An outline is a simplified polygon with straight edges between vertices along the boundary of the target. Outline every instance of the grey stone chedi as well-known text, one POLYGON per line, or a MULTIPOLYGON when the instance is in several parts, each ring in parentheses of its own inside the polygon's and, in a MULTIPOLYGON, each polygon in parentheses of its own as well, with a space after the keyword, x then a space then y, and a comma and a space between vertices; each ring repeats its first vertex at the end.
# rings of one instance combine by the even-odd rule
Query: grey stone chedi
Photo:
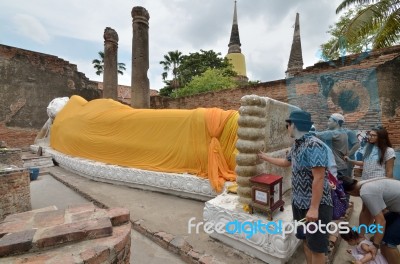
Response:
POLYGON ((294 32, 290 55, 289 59, 288 66, 286 73, 286 77, 288 78, 293 77, 297 74, 301 72, 303 69, 303 65, 302 50, 301 45, 300 30, 299 17, 299 13, 296 13, 296 18, 294 32))

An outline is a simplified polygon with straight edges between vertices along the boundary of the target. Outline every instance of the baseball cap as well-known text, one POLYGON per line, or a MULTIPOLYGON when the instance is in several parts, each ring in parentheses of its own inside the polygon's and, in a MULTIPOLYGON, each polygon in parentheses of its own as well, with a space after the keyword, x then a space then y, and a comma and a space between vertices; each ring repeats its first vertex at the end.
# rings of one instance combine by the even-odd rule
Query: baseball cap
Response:
POLYGON ((331 118, 335 120, 337 122, 342 121, 344 124, 345 120, 345 119, 343 115, 338 113, 334 113, 330 116, 327 116, 327 118, 331 118))
POLYGON ((289 122, 295 122, 308 124, 312 125, 313 123, 311 120, 311 114, 305 111, 301 110, 295 110, 291 112, 289 118, 284 121, 289 122))

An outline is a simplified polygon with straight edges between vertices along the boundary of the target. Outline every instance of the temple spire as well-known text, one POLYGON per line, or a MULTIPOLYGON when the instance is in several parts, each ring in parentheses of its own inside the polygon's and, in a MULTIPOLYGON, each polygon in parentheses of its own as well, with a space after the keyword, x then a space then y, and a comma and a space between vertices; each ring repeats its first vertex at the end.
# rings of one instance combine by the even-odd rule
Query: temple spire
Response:
POLYGON ((301 43, 300 32, 299 17, 299 13, 296 13, 296 18, 294 30, 293 40, 289 59, 288 66, 286 73, 286 77, 292 77, 303 70, 303 63, 302 52, 301 43))
POLYGON ((237 15, 237 9, 236 5, 237 1, 235 0, 234 5, 234 13, 232 27, 231 32, 230 41, 228 45, 229 48, 228 53, 241 53, 241 47, 240 49, 241 44, 240 41, 238 24, 237 15))
POLYGON ((233 70, 237 73, 237 79, 244 82, 247 82, 248 80, 246 72, 246 67, 245 58, 243 54, 241 52, 241 45, 239 35, 238 23, 237 14, 237 10, 236 1, 234 1, 234 11, 232 28, 231 32, 230 41, 228 45, 229 49, 228 48, 228 53, 225 58, 228 58, 230 62, 233 66, 233 70))

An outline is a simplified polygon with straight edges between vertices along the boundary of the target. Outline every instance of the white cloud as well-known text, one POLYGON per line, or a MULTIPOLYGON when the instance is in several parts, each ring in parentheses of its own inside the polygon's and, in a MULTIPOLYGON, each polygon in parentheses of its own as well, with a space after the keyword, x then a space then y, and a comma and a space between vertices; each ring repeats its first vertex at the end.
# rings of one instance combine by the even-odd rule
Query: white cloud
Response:
MULTIPOLYGON (((48 45, 43 45, 39 51, 62 57, 68 44, 58 47, 59 43, 73 40, 78 47, 71 47, 68 54, 70 62, 78 64, 78 69, 91 78, 96 78, 91 61, 103 47, 103 35, 105 27, 110 27, 116 30, 119 36, 119 60, 127 65, 127 71, 120 79, 121 84, 129 85, 132 47, 132 22, 131 11, 134 6, 144 6, 150 13, 149 30, 149 42, 150 66, 148 74, 151 88, 158 89, 163 87, 161 76, 163 70, 159 62, 168 51, 178 50, 186 54, 204 49, 221 52, 223 56, 227 53, 233 14, 233 0, 137 0, 133 2, 124 0, 71 0, 67 2, 50 0, 27 1, 23 0, 13 0, 2 4, 0 11, 0 21, 10 21, 14 14, 25 14, 25 20, 20 18, 12 21, 20 21, 16 29, 36 42, 40 41, 57 40, 48 45)), ((271 81, 285 76, 293 34, 293 26, 297 11, 300 15, 300 25, 304 67, 310 66, 318 61, 316 55, 320 45, 330 37, 326 33, 328 26, 334 23, 337 18, 335 10, 341 0, 305 0, 301 1, 295 0, 276 1, 254 0, 249 1, 239 0, 237 3, 239 28, 243 54, 246 58, 247 70, 251 80, 271 81)), ((23 49, 38 48, 25 39, 18 47, 23 49)), ((12 35, 2 33, 3 28, 0 28, 3 43, 7 45, 7 40, 12 39, 12 35)))
POLYGON ((31 39, 36 42, 41 44, 45 44, 50 41, 50 36, 45 28, 40 22, 39 20, 32 16, 23 14, 16 14, 12 19, 15 26, 15 28, 16 32, 25 37, 31 39))

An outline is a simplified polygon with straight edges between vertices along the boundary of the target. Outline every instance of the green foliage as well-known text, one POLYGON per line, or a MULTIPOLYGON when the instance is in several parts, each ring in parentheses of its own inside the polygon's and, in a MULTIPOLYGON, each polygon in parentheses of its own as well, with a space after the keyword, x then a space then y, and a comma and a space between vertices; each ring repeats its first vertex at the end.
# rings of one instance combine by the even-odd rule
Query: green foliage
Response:
MULTIPOLYGON (((343 0, 343 2, 337 7, 336 14, 347 8, 353 7, 355 10, 354 15, 352 14, 348 15, 346 19, 343 19, 342 25, 338 26, 339 31, 337 37, 343 41, 337 41, 330 43, 331 47, 331 52, 326 54, 333 54, 340 46, 340 42, 345 42, 346 43, 344 47, 350 50, 349 48, 355 45, 364 46, 370 44, 373 50, 398 44, 400 41, 400 0, 343 0)), ((344 16, 346 17, 347 12, 344 16)))
POLYGON ((195 76, 199 76, 209 69, 225 69, 225 75, 236 76, 236 74, 233 70, 233 67, 227 58, 223 58, 219 57, 222 53, 217 53, 212 50, 207 51, 201 50, 199 52, 191 53, 183 56, 182 61, 178 69, 179 74, 179 78, 181 82, 182 86, 190 82, 195 76))
MULTIPOLYGON (((224 77, 228 76, 233 77, 237 75, 232 65, 227 58, 220 57, 221 53, 217 53, 211 50, 207 51, 203 50, 199 52, 191 53, 188 55, 182 55, 182 53, 177 50, 175 51, 171 51, 166 55, 164 55, 164 61, 160 61, 160 64, 164 66, 164 72, 162 73, 162 77, 166 86, 160 90, 160 95, 165 96, 171 96, 173 89, 185 90, 181 88, 190 89, 187 87, 193 87, 187 85, 196 77, 201 75, 210 69, 219 69, 224 77), (169 71, 172 71, 173 78, 169 80, 167 79, 169 71)), ((176 96, 177 94, 183 92, 176 92, 172 95, 176 96)), ((194 93, 198 93, 201 89, 196 88, 198 91, 194 93)))
POLYGON ((262 82, 260 80, 250 81, 252 80, 248 81, 244 83, 240 84, 243 86, 248 86, 252 87, 256 86, 262 82))
MULTIPOLYGON (((94 59, 92 62, 93 66, 96 70, 96 74, 99 75, 103 74, 104 70, 104 52, 100 51, 98 52, 100 59, 94 59)), ((117 73, 123 75, 123 71, 126 71, 126 67, 125 63, 117 63, 117 73)))
POLYGON ((168 84, 163 88, 160 89, 159 94, 161 96, 170 97, 175 88, 171 86, 169 82, 167 80, 166 84, 168 84))
POLYGON ((237 85, 236 81, 227 73, 226 69, 212 69, 210 68, 200 75, 196 76, 195 75, 192 79, 185 87, 178 89, 174 90, 171 97, 180 97, 197 94, 210 91, 215 91, 230 88, 236 87, 237 85))
POLYGON ((321 57, 324 60, 334 60, 340 57, 345 56, 349 54, 355 54, 360 53, 369 49, 371 45, 374 32, 369 35, 365 37, 360 37, 356 40, 351 43, 347 41, 342 32, 343 28, 345 28, 361 9, 361 7, 355 9, 349 9, 346 13, 341 16, 338 21, 334 25, 330 25, 327 33, 331 34, 332 37, 325 43, 321 45, 322 54, 321 57))
POLYGON ((178 68, 182 60, 182 54, 180 51, 176 50, 174 51, 169 51, 168 54, 164 55, 164 61, 160 61, 160 64, 164 66, 163 67, 164 72, 162 73, 162 77, 165 83, 170 82, 171 85, 175 88, 179 87, 179 81, 178 76, 179 76, 178 72, 178 68), (168 76, 168 71, 172 71, 173 78, 173 82, 166 80, 168 76))

